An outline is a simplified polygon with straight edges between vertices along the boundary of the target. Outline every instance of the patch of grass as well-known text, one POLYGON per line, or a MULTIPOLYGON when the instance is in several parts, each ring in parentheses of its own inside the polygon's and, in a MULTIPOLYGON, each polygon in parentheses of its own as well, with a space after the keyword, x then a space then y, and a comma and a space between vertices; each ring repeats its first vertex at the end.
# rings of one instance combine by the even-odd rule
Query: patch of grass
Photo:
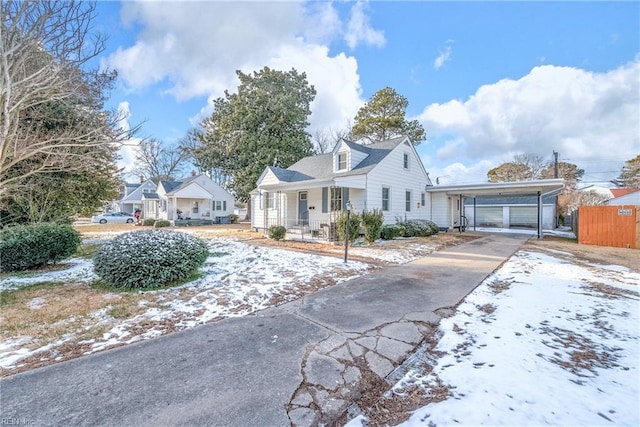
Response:
POLYGON ((4 290, 0 292, 0 307, 4 307, 22 299, 24 293, 31 293, 36 292, 41 289, 51 289, 59 286, 63 286, 65 284, 62 282, 41 282, 23 286, 15 289, 4 290))
POLYGON ((203 277, 204 273, 197 271, 187 278, 183 280, 179 281, 170 282, 163 285, 153 286, 149 286, 142 288, 129 288, 114 286, 107 283, 101 280, 97 280, 90 286, 98 290, 113 292, 117 292, 121 294, 141 294, 145 292, 163 290, 180 286, 203 277))
POLYGON ((103 244, 104 243, 95 243, 93 244, 82 244, 77 250, 75 255, 78 257, 86 259, 93 259, 93 257, 95 253, 103 244))
POLYGON ((226 252, 209 252, 209 256, 212 257, 221 257, 230 255, 230 253, 226 252))

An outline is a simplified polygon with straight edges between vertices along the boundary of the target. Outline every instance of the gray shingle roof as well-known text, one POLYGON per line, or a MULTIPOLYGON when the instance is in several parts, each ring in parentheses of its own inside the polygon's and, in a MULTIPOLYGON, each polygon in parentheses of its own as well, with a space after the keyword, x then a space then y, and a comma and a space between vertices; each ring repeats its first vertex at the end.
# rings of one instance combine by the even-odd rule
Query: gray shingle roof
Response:
POLYGON ((159 199, 159 197, 157 193, 153 192, 154 193, 143 193, 142 198, 143 199, 159 199))
POLYGON ((294 182, 318 179, 330 179, 336 177, 367 174, 370 171, 392 151, 396 147, 406 138, 401 137, 367 145, 363 145, 345 140, 344 141, 351 149, 358 150, 369 155, 357 165, 349 171, 333 173, 333 154, 329 153, 306 157, 300 160, 288 168, 284 169, 272 167, 270 169, 280 181, 289 182, 294 182))

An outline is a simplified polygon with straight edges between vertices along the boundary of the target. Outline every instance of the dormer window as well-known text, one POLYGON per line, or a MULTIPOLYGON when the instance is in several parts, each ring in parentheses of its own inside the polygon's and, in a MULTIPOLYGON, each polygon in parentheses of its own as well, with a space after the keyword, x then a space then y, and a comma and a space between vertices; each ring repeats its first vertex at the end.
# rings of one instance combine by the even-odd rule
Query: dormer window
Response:
POLYGON ((337 170, 346 170, 347 168, 347 153, 339 153, 337 156, 337 170))
POLYGON ((404 169, 409 169, 409 155, 406 153, 404 153, 403 156, 403 161, 404 169))

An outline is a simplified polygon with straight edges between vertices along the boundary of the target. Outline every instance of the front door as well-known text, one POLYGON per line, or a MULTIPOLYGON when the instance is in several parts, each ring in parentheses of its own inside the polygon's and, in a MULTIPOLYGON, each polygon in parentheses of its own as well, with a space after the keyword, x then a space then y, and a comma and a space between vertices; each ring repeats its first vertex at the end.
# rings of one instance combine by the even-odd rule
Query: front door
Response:
POLYGON ((298 203, 298 221, 299 225, 308 225, 309 221, 308 202, 308 194, 305 190, 304 192, 299 192, 298 203))

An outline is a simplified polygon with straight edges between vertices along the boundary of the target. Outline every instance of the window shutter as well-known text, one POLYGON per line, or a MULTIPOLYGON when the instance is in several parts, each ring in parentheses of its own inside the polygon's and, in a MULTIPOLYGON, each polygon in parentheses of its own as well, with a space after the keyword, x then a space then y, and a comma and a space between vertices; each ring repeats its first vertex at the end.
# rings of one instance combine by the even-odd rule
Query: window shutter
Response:
POLYGON ((223 211, 226 211, 227 209, 227 201, 225 201, 227 200, 223 201, 223 211))
POLYGON ((323 187, 322 190, 322 213, 327 213, 328 211, 328 187, 323 187))
POLYGON ((347 187, 343 187, 342 190, 342 209, 346 211, 347 203, 349 200, 349 188, 347 187))

